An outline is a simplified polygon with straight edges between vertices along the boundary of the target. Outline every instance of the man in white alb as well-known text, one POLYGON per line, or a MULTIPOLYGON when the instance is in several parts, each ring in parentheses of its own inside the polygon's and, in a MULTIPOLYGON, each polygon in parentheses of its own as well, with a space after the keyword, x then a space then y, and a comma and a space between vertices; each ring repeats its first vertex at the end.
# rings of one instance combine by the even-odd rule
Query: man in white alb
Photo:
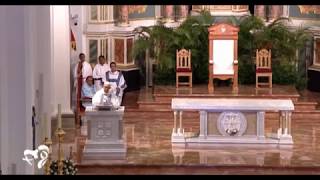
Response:
MULTIPOLYGON (((92 70, 91 65, 87 62, 85 60, 85 56, 82 52, 81 54, 80 52, 79 57, 80 60, 75 67, 74 73, 76 92, 76 110, 77 114, 81 114, 79 113, 84 110, 84 109, 80 100, 81 98, 81 93, 83 84, 85 84, 86 79, 88 76, 92 76, 92 70)), ((77 123, 79 123, 80 124, 78 119, 80 118, 77 118, 77 123)))
POLYGON ((119 97, 114 94, 116 93, 115 89, 113 89, 110 83, 106 81, 105 81, 103 86, 100 90, 96 92, 92 99, 92 103, 94 106, 101 105, 107 105, 111 104, 113 107, 117 108, 120 106, 120 102, 119 97))
POLYGON ((91 65, 87 62, 85 61, 85 57, 84 53, 80 53, 79 56, 80 61, 79 62, 75 67, 74 74, 74 78, 77 80, 75 81, 76 83, 78 78, 82 78, 82 84, 84 84, 86 80, 86 79, 88 76, 92 76, 92 69, 91 65))
POLYGON ((110 66, 111 71, 106 72, 106 81, 110 82, 111 86, 115 89, 116 93, 116 96, 118 96, 120 100, 120 106, 122 102, 123 92, 126 87, 127 87, 123 74, 119 71, 117 70, 116 63, 111 61, 110 66))
POLYGON ((99 63, 94 67, 93 74, 94 81, 95 87, 97 91, 101 89, 105 80, 105 75, 107 71, 110 71, 110 67, 108 63, 106 63, 105 57, 102 55, 100 55, 99 58, 99 63))

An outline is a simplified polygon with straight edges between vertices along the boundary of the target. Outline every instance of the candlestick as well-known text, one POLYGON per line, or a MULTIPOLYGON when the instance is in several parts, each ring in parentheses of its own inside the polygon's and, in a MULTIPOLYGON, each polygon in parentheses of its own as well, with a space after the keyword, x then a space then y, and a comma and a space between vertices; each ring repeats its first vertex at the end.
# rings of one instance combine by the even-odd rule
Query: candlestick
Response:
POLYGON ((52 154, 51 149, 52 141, 48 138, 46 137, 44 141, 44 143, 47 147, 48 146, 49 149, 47 163, 46 161, 45 168, 45 173, 46 175, 50 175, 50 171, 51 159, 51 152, 52 154))
POLYGON ((61 112, 61 104, 58 104, 58 128, 61 128, 62 126, 61 112))
POLYGON ((64 158, 62 147, 63 140, 65 133, 61 128, 59 128, 56 130, 56 134, 58 137, 58 174, 61 175, 63 174, 63 162, 64 158))

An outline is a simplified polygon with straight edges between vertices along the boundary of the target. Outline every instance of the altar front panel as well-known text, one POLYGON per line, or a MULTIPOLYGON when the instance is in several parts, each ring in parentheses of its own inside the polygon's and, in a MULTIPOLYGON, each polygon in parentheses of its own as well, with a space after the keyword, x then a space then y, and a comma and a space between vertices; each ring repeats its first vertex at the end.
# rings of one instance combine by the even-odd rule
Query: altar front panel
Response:
MULTIPOLYGON (((252 135, 256 136, 257 134, 257 113, 249 112, 244 112, 242 113, 246 119, 247 123, 246 129, 243 135, 248 135, 252 136, 252 135)), ((208 119, 207 124, 208 122, 207 129, 208 135, 214 135, 221 136, 221 134, 218 129, 218 125, 217 127, 219 116, 220 116, 222 112, 209 112, 208 115, 208 119)))

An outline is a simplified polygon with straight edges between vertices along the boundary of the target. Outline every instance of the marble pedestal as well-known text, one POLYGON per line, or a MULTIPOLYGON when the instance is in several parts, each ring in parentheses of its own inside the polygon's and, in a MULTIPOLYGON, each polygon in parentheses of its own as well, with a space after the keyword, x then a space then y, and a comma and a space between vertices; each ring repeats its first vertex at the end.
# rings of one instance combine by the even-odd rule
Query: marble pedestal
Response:
POLYGON ((92 108, 87 108, 85 113, 85 117, 87 121, 87 138, 84 149, 83 154, 83 160, 120 160, 125 159, 126 155, 126 146, 123 139, 123 121, 124 107, 122 106, 117 110, 103 111, 99 111, 92 108))

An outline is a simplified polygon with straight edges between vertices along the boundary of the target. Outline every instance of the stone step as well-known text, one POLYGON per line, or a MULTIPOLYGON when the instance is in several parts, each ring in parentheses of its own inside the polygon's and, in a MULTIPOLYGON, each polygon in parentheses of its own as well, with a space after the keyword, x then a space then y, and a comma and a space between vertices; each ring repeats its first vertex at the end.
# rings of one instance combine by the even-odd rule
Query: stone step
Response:
POLYGON ((267 95, 259 95, 245 94, 235 95, 231 94, 227 95, 223 94, 191 94, 187 95, 181 94, 177 95, 173 94, 154 94, 154 98, 156 102, 171 102, 172 98, 203 98, 208 99, 213 98, 217 99, 218 98, 239 98, 244 99, 242 98, 255 99, 289 99, 287 98, 294 100, 292 101, 297 102, 299 97, 299 95, 271 95, 273 96, 267 95))
POLYGON ((315 110, 318 104, 317 102, 307 102, 299 101, 294 103, 295 110, 315 110))
POLYGON ((303 119, 308 120, 306 119, 313 120, 319 120, 320 122, 320 110, 311 110, 309 111, 294 111, 292 117, 292 119, 303 119))
MULTIPOLYGON (((159 111, 170 110, 171 108, 171 102, 165 101, 153 101, 147 102, 141 101, 137 103, 140 110, 150 110, 159 111)), ((316 102, 301 102, 297 101, 299 102, 294 102, 295 111, 296 110, 315 110, 317 106, 318 103, 316 102)))
POLYGON ((183 174, 198 175, 208 174, 209 175, 221 175, 225 174, 246 175, 282 175, 289 174, 293 175, 295 174, 299 175, 303 174, 307 175, 308 174, 320 174, 320 166, 270 166, 266 165, 262 166, 258 165, 240 165, 236 164, 232 165, 220 165, 214 164, 210 165, 206 164, 193 165, 173 164, 162 164, 158 165, 152 164, 109 164, 105 165, 101 164, 92 164, 88 165, 84 164, 77 164, 76 166, 78 169, 79 175, 132 175, 136 174, 143 175, 159 174, 166 175, 179 175, 183 174))

